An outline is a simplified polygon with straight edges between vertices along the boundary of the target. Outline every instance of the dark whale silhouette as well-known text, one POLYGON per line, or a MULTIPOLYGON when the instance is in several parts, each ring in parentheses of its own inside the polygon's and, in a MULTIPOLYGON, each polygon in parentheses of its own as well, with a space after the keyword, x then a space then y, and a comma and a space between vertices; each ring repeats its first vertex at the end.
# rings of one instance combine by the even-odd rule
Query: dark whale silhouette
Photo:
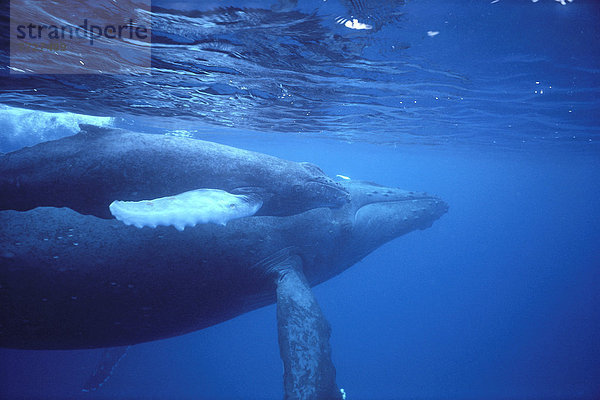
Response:
MULTIPOLYGON (((180 232, 170 226, 138 229, 115 220, 80 214, 68 208, 41 207, 22 212, 12 198, 15 210, 0 211, 0 347, 26 349, 76 349, 123 346, 175 336, 202 329, 276 301, 280 350, 285 369, 284 382, 286 398, 341 398, 335 382, 335 369, 331 361, 329 341, 330 328, 309 288, 340 273, 389 240, 412 231, 426 228, 447 211, 447 205, 435 196, 355 181, 339 183, 338 191, 351 199, 336 207, 298 207, 306 211, 283 217, 264 215, 231 220, 227 225, 201 224, 180 232)), ((124 352, 124 347, 107 351, 87 387, 93 389, 103 382, 124 352)), ((75 186, 71 195, 81 198, 80 186, 75 186)), ((160 172, 163 167, 157 163, 154 168, 160 172)), ((91 171, 93 177, 100 175, 100 171, 91 171)))

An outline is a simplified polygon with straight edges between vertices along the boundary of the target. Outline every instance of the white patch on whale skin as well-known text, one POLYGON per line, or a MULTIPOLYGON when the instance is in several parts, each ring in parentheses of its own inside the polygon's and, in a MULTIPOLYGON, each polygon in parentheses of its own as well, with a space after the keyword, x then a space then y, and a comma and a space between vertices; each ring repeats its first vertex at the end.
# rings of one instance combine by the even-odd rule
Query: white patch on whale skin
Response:
POLYGON ((339 174, 337 174, 336 177, 338 177, 344 180, 351 180, 351 178, 350 177, 339 174))
POLYGON ((154 228, 158 226, 173 226, 180 231, 184 230, 186 226, 194 226, 200 223, 213 223, 224 225, 230 220, 254 215, 262 205, 262 201, 243 195, 235 195, 219 189, 197 189, 172 196, 135 202, 131 201, 113 201, 109 207, 111 214, 118 220, 128 225, 133 225, 139 228, 146 226, 154 228))

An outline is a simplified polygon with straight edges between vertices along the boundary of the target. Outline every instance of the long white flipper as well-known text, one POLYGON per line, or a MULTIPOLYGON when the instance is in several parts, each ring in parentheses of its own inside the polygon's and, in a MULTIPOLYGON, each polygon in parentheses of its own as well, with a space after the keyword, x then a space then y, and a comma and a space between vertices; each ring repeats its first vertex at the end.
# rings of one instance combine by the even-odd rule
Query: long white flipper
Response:
POLYGON ((113 201, 109 207, 111 214, 118 220, 128 225, 133 225, 139 228, 146 226, 154 228, 158 226, 173 226, 181 232, 187 226, 194 226, 200 223, 214 223, 224 225, 230 220, 254 215, 262 205, 262 201, 254 196, 240 195, 235 195, 219 189, 199 189, 182 193, 177 195, 150 200, 145 200, 133 202, 127 201, 113 201))

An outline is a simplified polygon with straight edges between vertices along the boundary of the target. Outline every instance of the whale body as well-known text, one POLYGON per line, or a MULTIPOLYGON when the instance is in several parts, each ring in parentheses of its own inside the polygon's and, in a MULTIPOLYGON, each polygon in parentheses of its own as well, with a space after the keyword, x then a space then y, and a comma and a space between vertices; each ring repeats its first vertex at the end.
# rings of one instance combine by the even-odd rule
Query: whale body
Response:
POLYGON ((180 232, 172 227, 159 226, 155 229, 138 229, 120 222, 77 213, 67 208, 39 208, 26 212, 0 211, 0 346, 27 349, 71 349, 119 346, 166 338, 205 328, 276 301, 274 278, 278 261, 294 256, 300 259, 304 275, 311 286, 333 277, 357 262, 384 242, 414 230, 426 228, 447 210, 446 204, 434 196, 350 181, 343 184, 354 200, 339 209, 318 208, 288 217, 255 216, 231 221, 225 226, 212 224, 198 225, 180 232))
MULTIPOLYGON (((310 288, 337 275, 386 242, 411 231, 427 228, 448 210, 446 203, 432 195, 381 186, 373 183, 347 180, 333 186, 323 179, 296 192, 299 198, 293 207, 278 211, 277 207, 285 196, 285 190, 262 177, 259 182, 265 190, 270 196, 263 197, 270 205, 271 215, 247 214, 223 224, 198 224, 181 230, 161 225, 142 229, 99 215, 97 197, 115 197, 115 190, 133 195, 128 186, 137 168, 130 168, 116 156, 83 165, 74 163, 65 173, 75 180, 69 192, 63 185, 68 183, 56 166, 83 159, 73 155, 73 138, 48 144, 55 158, 46 159, 53 166, 46 171, 23 170, 24 180, 12 170, 13 185, 16 178, 26 190, 11 192, 0 213, 0 347, 23 349, 75 349, 106 348, 97 369, 84 387, 91 391, 104 383, 129 345, 185 334, 208 327, 269 304, 276 303, 280 352, 284 367, 284 389, 286 398, 339 399, 344 397, 337 388, 329 343, 330 329, 310 288), (39 207, 31 193, 22 198, 31 202, 21 205, 21 195, 44 179, 55 183, 61 190, 42 192, 40 198, 57 207, 39 207), (344 200, 331 206, 318 206, 324 195, 320 185, 324 185, 344 200), (112 190, 100 176, 111 175, 112 190), (107 185, 87 194, 99 181, 107 185), (61 160, 58 147, 67 147, 61 160)), ((142 191, 157 183, 157 176, 174 177, 163 163, 146 164, 133 154, 133 160, 141 163, 139 168, 156 173, 135 188, 142 191)), ((240 185, 239 173, 229 180, 215 169, 214 175, 203 178, 217 186, 240 185)), ((277 176, 293 176, 304 168, 302 164, 283 162, 292 172, 279 171, 277 176)), ((150 143, 151 155, 158 139, 145 137, 150 143)), ((278 164, 268 156, 256 155, 257 159, 278 164)), ((158 197, 159 193, 148 190, 141 196, 158 197)), ((9 159, 2 167, 19 164, 9 159)), ((97 147, 89 154, 102 153, 102 148, 97 147)), ((157 152, 155 158, 169 159, 157 152)), ((267 171, 277 171, 271 164, 267 171)))
POLYGON ((81 125, 81 131, 76 135, 42 143, 0 156, 0 210, 13 210, 26 211, 40 206, 67 207, 80 213, 105 218, 113 218, 108 207, 114 201, 139 201, 178 195, 190 191, 202 189, 215 189, 238 195, 251 195, 262 205, 256 214, 281 216, 292 215, 317 207, 339 207, 350 200, 347 191, 313 164, 294 162, 263 154, 196 139, 141 133, 118 129, 81 125))

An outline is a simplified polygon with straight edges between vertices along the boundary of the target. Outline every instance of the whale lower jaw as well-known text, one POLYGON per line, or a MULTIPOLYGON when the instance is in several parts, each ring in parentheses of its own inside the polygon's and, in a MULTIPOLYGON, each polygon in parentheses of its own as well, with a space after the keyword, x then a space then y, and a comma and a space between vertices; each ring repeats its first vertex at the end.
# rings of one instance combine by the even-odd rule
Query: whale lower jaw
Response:
MULTIPOLYGON (((381 200, 369 202, 362 205, 355 211, 354 218, 355 224, 360 217, 361 212, 365 213, 366 210, 377 207, 391 207, 395 206, 407 208, 410 208, 410 214, 414 216, 418 212, 425 212, 436 219, 448 211, 448 206, 444 201, 437 197, 428 195, 427 196, 404 198, 406 199, 381 200)), ((408 219, 408 215, 401 218, 405 221, 408 219)))

